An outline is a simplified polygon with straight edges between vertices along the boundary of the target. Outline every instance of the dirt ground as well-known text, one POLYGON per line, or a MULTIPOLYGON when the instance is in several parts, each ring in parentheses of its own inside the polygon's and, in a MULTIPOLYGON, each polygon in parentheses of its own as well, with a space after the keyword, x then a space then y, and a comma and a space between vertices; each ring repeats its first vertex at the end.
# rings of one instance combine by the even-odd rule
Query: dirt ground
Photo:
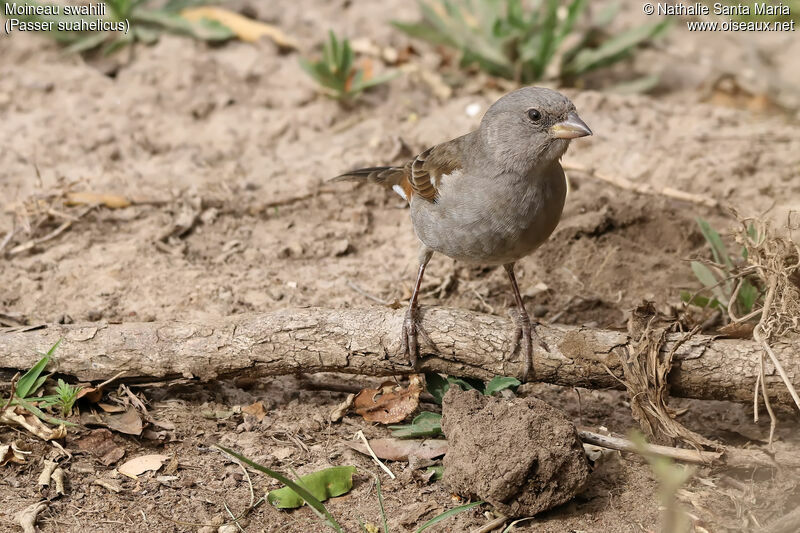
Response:
MULTIPOLYGON (((0 113, 4 134, 0 160, 0 237, 18 227, 0 258, 0 316, 7 324, 184 320, 297 306, 360 307, 380 305, 365 295, 405 303, 416 274, 416 240, 403 201, 382 189, 328 183, 327 178, 354 167, 393 163, 476 127, 485 108, 503 93, 480 78, 461 80, 449 98, 439 97, 416 68, 367 94, 351 109, 318 95, 292 53, 281 53, 271 43, 208 45, 164 35, 155 46, 137 47, 128 64, 111 69, 68 55, 42 36, 18 34, 0 36, 0 113), (40 238, 81 213, 63 232, 20 253, 8 252, 31 238, 14 214, 15 206, 66 190, 120 194, 136 201, 124 209, 59 207, 34 234, 40 238), (477 117, 465 112, 472 103, 481 107, 477 117)), ((91 429, 71 431, 62 444, 71 456, 22 432, 0 426, 0 442, 20 441, 33 452, 26 464, 0 467, 0 529, 14 532, 13 515, 41 498, 36 485, 42 458, 58 458, 69 477, 67 495, 50 500, 38 523, 42 531, 211 531, 250 502, 250 487, 241 469, 210 446, 220 442, 278 471, 307 473, 328 465, 353 464, 359 468, 353 492, 331 501, 329 510, 354 532, 360 520, 378 523, 373 462, 340 444, 362 428, 368 439, 388 435, 388 430, 351 415, 332 425, 327 416, 346 394, 311 389, 305 377, 146 385, 132 388, 170 429, 154 440, 115 433, 112 440, 130 457, 158 452, 177 458, 176 480, 124 479, 77 444, 91 429), (259 422, 238 409, 260 400, 268 414, 259 422), (117 494, 92 482, 98 478, 113 480, 121 489, 117 494)), ((618 94, 594 89, 565 90, 596 135, 573 143, 564 161, 659 189, 667 187, 726 202, 749 216, 763 213, 782 224, 791 209, 800 209, 800 43, 795 34, 700 34, 677 24, 662 44, 615 71, 659 72, 664 84, 655 95, 618 94)), ((680 307, 680 288, 698 288, 686 258, 709 256, 694 219, 700 215, 722 230, 733 224, 727 211, 656 195, 639 195, 574 171, 563 219, 550 241, 518 265, 517 273, 528 309, 543 321, 622 329, 629 309, 646 299, 665 311, 680 307)), ((521 531, 659 531, 658 486, 647 464, 629 456, 604 454, 578 498, 517 527, 521 531)), ((800 478, 784 471, 721 471, 699 468, 679 497, 698 531, 749 531, 789 512, 800 503, 800 478)), ((297 38, 306 53, 318 46, 328 28, 384 46, 403 48, 410 42, 385 21, 416 18, 416 5, 404 1, 366 2, 303 0, 290 3, 232 3, 297 38)), ((468 267, 436 255, 425 276, 422 303, 504 314, 512 302, 503 269, 468 267)), ((578 424, 626 434, 635 425, 624 393, 528 384, 519 389, 563 410, 578 424)), ((460 501, 440 484, 417 480, 403 463, 392 464, 399 478, 382 482, 392 532, 409 531, 460 501)), ((752 423, 752 406, 675 399, 674 406, 688 408, 680 421, 705 436, 741 446, 766 444, 769 422, 752 423)), ((288 514, 263 504, 246 516, 246 531, 320 532, 323 528, 308 507, 288 514)), ((800 452, 797 414, 781 412, 776 447, 800 452)), ((476 509, 431 530, 465 532, 488 522, 476 509)), ((412 65, 436 66, 438 54, 416 41, 412 65)), ((640 4, 624 1, 623 24, 643 23, 640 4)), ((256 495, 277 483, 251 473, 256 495)), ((376 380, 328 376, 355 389, 376 380)))

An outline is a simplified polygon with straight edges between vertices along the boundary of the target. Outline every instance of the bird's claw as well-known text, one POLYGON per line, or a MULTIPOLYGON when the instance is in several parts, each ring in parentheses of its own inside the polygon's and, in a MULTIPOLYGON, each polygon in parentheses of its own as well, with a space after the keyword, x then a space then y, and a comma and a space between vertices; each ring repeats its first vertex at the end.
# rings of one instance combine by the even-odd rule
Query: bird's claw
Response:
POLYGON ((524 312, 518 312, 516 319, 516 327, 511 356, 515 355, 518 351, 522 350, 522 362, 521 381, 525 383, 532 374, 533 352, 533 341, 535 340, 537 345, 545 351, 549 353, 549 349, 536 332, 534 327, 531 323, 529 316, 524 312))
POLYGON ((418 368, 419 345, 418 340, 418 335, 430 346, 435 349, 435 345, 427 333, 420 324, 417 309, 413 308, 409 308, 404 317, 403 326, 401 336, 401 348, 403 353, 407 358, 409 362, 414 369, 418 368))

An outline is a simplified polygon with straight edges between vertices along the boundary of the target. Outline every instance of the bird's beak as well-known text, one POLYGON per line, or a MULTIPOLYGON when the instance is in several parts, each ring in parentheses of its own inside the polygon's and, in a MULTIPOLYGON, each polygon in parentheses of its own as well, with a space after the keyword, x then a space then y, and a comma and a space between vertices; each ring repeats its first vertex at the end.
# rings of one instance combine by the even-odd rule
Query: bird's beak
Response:
POLYGON ((576 112, 572 111, 567 114, 567 119, 561 122, 554 124, 551 128, 551 132, 554 137, 560 139, 572 139, 587 136, 591 136, 592 132, 588 126, 580 119, 576 112))

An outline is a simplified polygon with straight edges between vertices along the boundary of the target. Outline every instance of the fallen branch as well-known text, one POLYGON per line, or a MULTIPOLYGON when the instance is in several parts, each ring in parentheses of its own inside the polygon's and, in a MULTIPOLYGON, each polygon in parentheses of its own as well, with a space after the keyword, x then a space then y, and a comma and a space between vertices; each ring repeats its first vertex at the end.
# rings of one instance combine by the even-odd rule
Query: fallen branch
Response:
POLYGON ((565 171, 573 171, 582 173, 610 184, 621 189, 647 195, 657 195, 714 208, 719 206, 719 202, 713 198, 683 191, 669 187, 657 188, 645 183, 637 183, 620 176, 613 176, 596 171, 595 169, 578 164, 570 163, 565 163, 561 165, 565 171))
MULTIPOLYGON (((730 467, 751 468, 758 466, 770 468, 800 468, 800 458, 794 453, 782 451, 770 454, 758 449, 747 449, 727 447, 720 451, 706 451, 691 449, 685 449, 653 444, 645 444, 644 452, 657 456, 666 457, 677 461, 696 464, 723 464, 730 467)), ((583 443, 620 451, 640 454, 641 450, 635 443, 624 438, 600 434, 584 429, 578 429, 578 435, 583 443)))
MULTIPOLYGON (((415 372, 399 353, 399 340, 404 311, 377 307, 364 309, 297 308, 211 319, 202 323, 172 322, 52 325, 30 331, 0 332, 0 368, 27 369, 37 360, 36 350, 45 350, 61 338, 65 339, 56 353, 59 372, 76 376, 80 381, 102 380, 123 370, 127 379, 169 379, 181 376, 209 380, 231 375, 280 375, 300 373, 337 372, 375 376, 409 374, 415 372)), ((513 339, 514 325, 506 318, 455 309, 423 308, 423 325, 440 352, 433 354, 423 345, 420 370, 486 379, 499 375, 514 376, 522 369, 519 357, 508 354, 513 339)), ((672 396, 752 402, 752 385, 758 376, 760 345, 752 341, 696 335, 676 349, 668 379, 672 396)), ((619 380, 624 376, 618 355, 630 345, 627 333, 571 326, 537 326, 537 331, 549 348, 549 353, 537 350, 534 359, 534 380, 543 382, 585 388, 621 388, 619 380)), ((773 341, 773 350, 790 381, 800 382, 800 361, 795 355, 796 343, 773 341)), ((774 367, 767 362, 764 384, 774 405, 789 406, 794 403, 774 367)), ((683 335, 670 333, 660 349, 668 352, 683 335)))
MULTIPOLYGON (((644 444, 644 450, 646 453, 658 456, 665 457, 679 461, 697 464, 710 464, 717 460, 722 456, 722 452, 701 451, 693 449, 684 449, 654 444, 644 444)), ((583 443, 590 444, 601 447, 625 452, 636 453, 640 453, 640 448, 633 442, 623 438, 600 434, 585 430, 579 430, 578 435, 583 443)))

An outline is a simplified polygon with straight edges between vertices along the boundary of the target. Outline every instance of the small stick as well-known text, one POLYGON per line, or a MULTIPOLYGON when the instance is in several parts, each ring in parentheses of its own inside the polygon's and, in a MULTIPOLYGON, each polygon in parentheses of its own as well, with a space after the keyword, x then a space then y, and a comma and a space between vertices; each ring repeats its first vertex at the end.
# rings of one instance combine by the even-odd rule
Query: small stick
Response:
POLYGON ((8 231, 8 232, 0 243, 0 253, 5 248, 17 232, 17 229, 16 224, 12 229, 8 231))
POLYGON ((387 301, 379 298, 367 292, 351 281, 349 279, 346 283, 347 286, 359 294, 375 302, 385 306, 391 306, 394 302, 387 301))
POLYGON ((719 202, 715 199, 691 193, 668 187, 657 189, 648 184, 638 184, 631 181, 626 178, 617 176, 612 176, 599 172, 592 168, 586 167, 582 165, 570 163, 563 163, 562 166, 565 171, 574 171, 583 173, 622 189, 632 191, 640 194, 653 195, 660 195, 713 208, 719 207, 719 202))
POLYGON ((102 487, 112 492, 117 493, 121 492, 122 488, 116 484, 106 480, 99 478, 94 480, 94 484, 102 487))
POLYGON ((231 518, 233 522, 239 530, 239 531, 244 532, 244 530, 237 520, 238 520, 232 512, 229 507, 225 501, 223 501, 223 504, 224 508, 228 514, 231 518))
POLYGON ((770 418, 770 429, 768 446, 772 446, 774 431, 777 424, 777 419, 772 408, 766 389, 765 383, 764 360, 764 355, 762 351, 759 358, 759 367, 760 371, 757 384, 760 382, 762 395, 765 402, 765 406, 770 418))
POLYGON ((393 480, 397 478, 388 467, 378 459, 378 458, 371 447, 362 430, 359 430, 356 434, 356 436, 361 438, 364 443, 366 448, 369 452, 373 459, 389 476, 393 480))
POLYGON ((253 485, 251 479, 247 470, 243 464, 240 461, 236 460, 236 462, 240 467, 243 471, 244 475, 248 482, 250 493, 250 503, 248 507, 251 508, 253 507, 255 501, 253 485))
MULTIPOLYGON (((722 452, 710 452, 675 448, 666 446, 650 444, 645 444, 645 449, 647 453, 690 463, 703 464, 708 464, 718 459, 722 456, 722 452)), ((637 446, 629 440, 617 437, 604 435, 585 430, 578 430, 578 437, 585 443, 616 450, 634 453, 638 453, 637 446)))
POLYGON ((28 250, 39 244, 46 242, 55 238, 72 226, 73 221, 66 221, 60 225, 54 230, 48 234, 40 238, 31 240, 25 243, 19 245, 9 250, 8 255, 12 256, 28 250))
POLYGON ((498 517, 479 528, 472 531, 471 533, 488 533, 495 530, 500 528, 508 521, 508 517, 501 514, 498 517))
MULTIPOLYGON (((754 340, 762 345, 769 356, 782 379, 796 405, 800 410, 800 398, 792 383, 779 360, 778 360, 764 335, 765 331, 765 325, 769 317, 769 312, 773 302, 778 282, 777 276, 773 275, 770 280, 769 288, 764 299, 764 303, 762 307, 762 315, 759 324, 754 328, 753 333, 754 340)), ((766 390, 766 383, 762 378, 762 390, 766 390)))

